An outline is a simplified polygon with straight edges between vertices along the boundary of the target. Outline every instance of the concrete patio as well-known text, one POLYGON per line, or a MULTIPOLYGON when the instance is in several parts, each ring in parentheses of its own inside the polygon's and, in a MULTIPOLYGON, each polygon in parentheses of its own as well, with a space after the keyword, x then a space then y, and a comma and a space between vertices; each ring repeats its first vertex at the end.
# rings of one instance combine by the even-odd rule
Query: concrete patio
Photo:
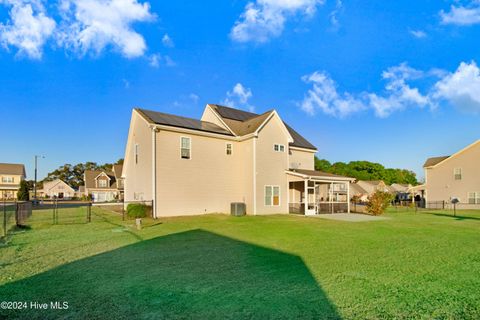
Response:
POLYGON ((322 214, 309 216, 305 216, 308 217, 319 218, 324 219, 342 221, 351 222, 357 222, 378 221, 389 220, 390 218, 388 217, 374 216, 362 214, 343 213, 339 213, 337 214, 322 214))

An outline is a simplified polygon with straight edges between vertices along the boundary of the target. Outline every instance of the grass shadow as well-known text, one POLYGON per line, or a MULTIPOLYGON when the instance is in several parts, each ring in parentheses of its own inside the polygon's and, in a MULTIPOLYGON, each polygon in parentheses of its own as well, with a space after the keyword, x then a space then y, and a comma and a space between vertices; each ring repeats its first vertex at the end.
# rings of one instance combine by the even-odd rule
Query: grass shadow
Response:
POLYGON ((41 319, 59 318, 78 319, 139 319, 185 318, 206 319, 269 319, 273 318, 296 319, 339 319, 340 315, 316 281, 300 257, 236 240, 201 230, 189 231, 143 241, 108 252, 73 262, 31 277, 1 286, 0 291, 0 301, 36 301, 40 302, 67 301, 69 306, 67 310, 0 310, 0 318, 41 319))
POLYGON ((446 217, 451 218, 462 221, 463 220, 475 220, 480 221, 480 218, 478 217, 471 217, 467 216, 455 215, 452 213, 451 214, 434 212, 421 212, 428 214, 441 217, 446 217))

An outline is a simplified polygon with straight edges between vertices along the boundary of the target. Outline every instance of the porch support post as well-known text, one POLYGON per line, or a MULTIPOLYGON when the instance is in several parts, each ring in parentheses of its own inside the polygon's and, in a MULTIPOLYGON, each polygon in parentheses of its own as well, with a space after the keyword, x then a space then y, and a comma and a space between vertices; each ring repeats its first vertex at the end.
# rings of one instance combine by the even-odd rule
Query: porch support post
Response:
POLYGON ((350 213, 351 210, 350 205, 351 205, 350 200, 350 182, 346 182, 347 190, 347 213, 350 213))
POLYGON ((307 213, 308 199, 308 179, 305 179, 304 182, 304 215, 308 214, 307 213))
POLYGON ((333 197, 334 191, 334 187, 333 187, 334 185, 332 181, 330 184, 330 192, 329 192, 330 194, 329 199, 331 211, 331 214, 335 213, 334 212, 333 197))

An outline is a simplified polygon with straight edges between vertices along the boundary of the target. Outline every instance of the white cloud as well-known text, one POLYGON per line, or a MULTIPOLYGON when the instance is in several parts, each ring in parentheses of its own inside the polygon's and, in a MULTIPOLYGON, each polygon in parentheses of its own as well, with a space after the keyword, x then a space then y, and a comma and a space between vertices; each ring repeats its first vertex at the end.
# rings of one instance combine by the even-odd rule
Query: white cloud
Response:
POLYGON ((155 53, 148 56, 149 65, 155 68, 157 68, 161 66, 162 64, 168 67, 172 67, 176 66, 176 63, 168 56, 162 56, 162 55, 158 53, 155 53))
POLYGON ((338 17, 339 13, 341 12, 343 8, 343 4, 342 0, 337 0, 336 3, 335 9, 331 12, 329 16, 331 25, 333 30, 338 30, 340 27, 340 23, 338 17))
POLYGON ((312 89, 308 90, 303 100, 300 104, 302 110, 312 115, 318 110, 329 115, 342 118, 361 111, 369 109, 374 111, 375 115, 382 118, 387 117, 395 111, 401 110, 407 107, 423 107, 431 105, 429 97, 421 94, 418 88, 412 88, 406 81, 418 79, 423 76, 423 73, 410 67, 405 63, 390 68, 383 72, 382 78, 387 81, 383 94, 361 92, 363 93, 355 95, 347 92, 341 93, 338 92, 336 83, 324 72, 316 72, 301 78, 304 82, 313 84, 312 89))
POLYGON ((162 42, 165 47, 172 48, 174 47, 174 43, 170 36, 167 34, 165 34, 162 38, 162 42))
POLYGON ((192 93, 187 96, 191 99, 194 104, 197 104, 200 98, 197 94, 193 93, 192 93))
POLYGON ((237 83, 231 91, 227 91, 226 98, 222 103, 228 106, 238 108, 245 107, 251 111, 255 108, 249 104, 249 100, 253 95, 251 89, 244 86, 240 83, 237 83))
POLYGON ((0 0, 0 3, 11 7, 9 14, 11 19, 5 24, 0 23, 0 44, 6 48, 13 46, 18 48, 18 56, 24 55, 33 59, 41 59, 43 51, 43 46, 54 31, 56 24, 54 20, 47 16, 44 7, 40 1, 15 0, 0 0))
POLYGON ((446 75, 436 83, 432 94, 434 98, 447 100, 450 104, 463 111, 476 114, 480 113, 480 70, 475 62, 468 63, 462 62, 456 71, 446 75))
POLYGON ((62 0, 60 10, 63 17, 62 31, 59 35, 59 43, 63 45, 82 56, 89 52, 97 54, 101 53, 106 47, 111 47, 118 51, 127 58, 132 58, 142 56, 145 52, 147 48, 145 41, 142 35, 133 30, 133 24, 137 22, 144 22, 153 20, 155 17, 150 11, 150 6, 148 2, 140 3, 136 0, 62 0))
POLYGON ((317 71, 309 75, 302 77, 302 80, 307 83, 312 83, 313 87, 306 94, 300 106, 306 112, 311 115, 315 114, 317 109, 329 115, 341 117, 357 112, 366 108, 364 104, 361 100, 354 97, 348 93, 338 93, 336 84, 326 73, 317 71))
POLYGON ((424 107, 430 105, 430 100, 428 96, 421 94, 418 88, 411 87, 407 82, 409 80, 414 80, 423 77, 423 73, 410 67, 405 63, 403 63, 398 66, 388 68, 382 75, 382 78, 387 81, 384 95, 378 95, 374 93, 367 94, 370 100, 369 106, 375 111, 375 114, 379 117, 388 117, 392 112, 403 109, 410 106, 415 107, 424 107))
POLYGON ((449 12, 441 11, 440 16, 442 24, 448 24, 459 25, 463 26, 472 25, 480 23, 480 1, 476 0, 472 0, 468 6, 457 5, 452 5, 449 12))
POLYGON ((312 16, 315 11, 317 6, 324 3, 324 0, 257 0, 254 2, 249 2, 246 6, 244 11, 236 22, 230 33, 232 39, 239 42, 257 42, 259 43, 266 42, 274 37, 278 37, 283 31, 287 18, 299 14, 303 16, 312 16))
POLYGON ((427 37, 427 33, 425 31, 419 30, 410 30, 409 33, 414 37, 418 39, 422 39, 427 37))
POLYGON ((160 65, 160 61, 162 58, 163 57, 159 54, 158 53, 150 55, 148 59, 149 61, 150 66, 155 67, 153 68, 158 68, 160 65))

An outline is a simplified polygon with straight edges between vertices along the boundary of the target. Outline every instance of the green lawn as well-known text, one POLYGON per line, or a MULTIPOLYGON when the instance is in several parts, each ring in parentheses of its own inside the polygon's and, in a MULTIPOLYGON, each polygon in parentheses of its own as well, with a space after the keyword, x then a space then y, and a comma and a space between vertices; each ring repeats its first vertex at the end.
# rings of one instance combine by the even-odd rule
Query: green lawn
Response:
POLYGON ((35 319, 61 318, 88 319, 104 318, 121 319, 197 318, 202 319, 286 318, 399 319, 480 319, 480 213, 460 212, 455 219, 449 212, 390 212, 386 221, 351 223, 296 216, 264 216, 235 218, 224 215, 212 215, 164 219, 149 221, 143 230, 136 231, 131 221, 123 223, 118 215, 94 208, 91 223, 86 225, 82 209, 68 209, 70 215, 78 218, 62 221, 60 212, 59 225, 51 225, 51 212, 34 212, 29 230, 20 230, 9 239, 9 243, 0 247, 0 301, 69 302, 68 310, 36 310, 0 311, 0 317, 35 319))

